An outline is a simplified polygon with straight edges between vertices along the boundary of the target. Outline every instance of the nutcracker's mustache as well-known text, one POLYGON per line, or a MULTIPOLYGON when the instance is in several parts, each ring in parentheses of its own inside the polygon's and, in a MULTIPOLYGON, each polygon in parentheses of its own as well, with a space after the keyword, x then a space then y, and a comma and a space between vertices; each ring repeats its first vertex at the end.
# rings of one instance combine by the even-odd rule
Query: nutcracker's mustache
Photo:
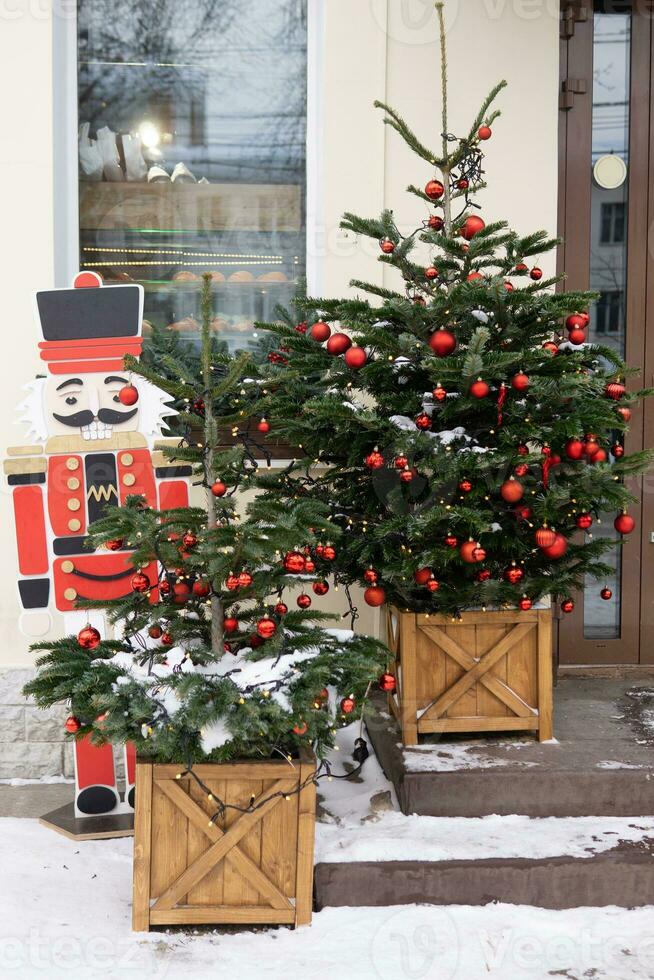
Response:
POLYGON ((81 428, 86 427, 97 421, 101 422, 106 425, 118 425, 128 421, 136 415, 138 408, 133 409, 127 412, 121 412, 106 408, 101 408, 95 416, 91 410, 83 410, 66 416, 53 413, 53 417, 59 422, 70 427, 81 428))

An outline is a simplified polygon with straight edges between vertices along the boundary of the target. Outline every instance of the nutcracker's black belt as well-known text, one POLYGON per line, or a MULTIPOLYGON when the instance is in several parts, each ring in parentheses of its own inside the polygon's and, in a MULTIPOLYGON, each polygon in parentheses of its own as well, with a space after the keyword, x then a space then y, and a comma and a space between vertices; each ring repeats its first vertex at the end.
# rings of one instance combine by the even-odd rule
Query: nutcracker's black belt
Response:
MULTIPOLYGON (((92 554, 94 550, 91 545, 89 536, 81 536, 59 537, 54 539, 53 546, 55 556, 87 555, 92 554)), ((132 549, 116 549, 119 551, 132 549)))

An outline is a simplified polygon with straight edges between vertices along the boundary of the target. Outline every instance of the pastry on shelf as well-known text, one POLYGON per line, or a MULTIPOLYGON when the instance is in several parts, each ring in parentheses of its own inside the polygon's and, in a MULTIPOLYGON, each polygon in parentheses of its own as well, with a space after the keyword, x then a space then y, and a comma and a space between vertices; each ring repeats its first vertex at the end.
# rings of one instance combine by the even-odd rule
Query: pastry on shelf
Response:
POLYGON ((238 333, 243 333, 252 331, 254 324, 252 320, 242 320, 232 324, 231 328, 233 332, 238 333))
POLYGON ((231 322, 223 316, 215 316, 211 322, 211 330, 215 332, 223 332, 231 330, 231 322))
POLYGON ((169 324, 169 329, 182 333, 199 333, 200 329, 200 326, 197 320, 190 316, 188 316, 179 321, 169 324))
POLYGON ((182 161, 176 164, 172 173, 171 180, 174 183, 196 183, 196 178, 190 171, 182 161))
POLYGON ((288 278, 282 271, 269 271, 258 276, 257 279, 261 282, 288 282, 288 278))
POLYGON ((151 166, 147 174, 147 179, 148 183, 157 183, 170 182, 171 180, 170 175, 158 164, 151 166))
POLYGON ((255 280, 253 275, 250 271, 246 270, 241 270, 233 272, 228 278, 228 282, 239 283, 254 282, 255 280))
POLYGON ((172 275, 172 280, 180 282, 182 281, 187 282, 197 281, 200 278, 195 273, 189 270, 180 270, 172 275))
POLYGON ((218 283, 223 283, 227 280, 224 274, 218 270, 211 270, 210 273, 212 281, 218 283))

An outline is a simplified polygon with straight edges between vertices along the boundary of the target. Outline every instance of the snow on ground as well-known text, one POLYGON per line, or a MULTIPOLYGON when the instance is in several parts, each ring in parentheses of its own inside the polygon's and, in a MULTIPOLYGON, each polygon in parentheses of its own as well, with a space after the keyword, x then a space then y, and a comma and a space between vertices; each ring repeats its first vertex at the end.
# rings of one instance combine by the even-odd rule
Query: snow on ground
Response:
POLYGON ((552 911, 509 905, 466 907, 399 906, 379 908, 332 908, 315 915, 312 927, 296 931, 284 928, 249 930, 169 930, 144 934, 130 932, 131 839, 74 842, 45 829, 33 820, 7 818, 0 820, 0 976, 5 980, 70 980, 74 975, 89 980, 229 980, 235 976, 242 980, 322 980, 333 975, 348 980, 546 980, 556 976, 576 980, 651 980, 654 976, 654 907, 626 911, 615 908, 552 911))
MULTIPOLYGON (((445 745, 440 743, 403 749, 403 759, 407 770, 413 772, 431 771, 448 772, 453 771, 521 765, 525 767, 539 766, 536 762, 522 761, 518 759, 485 755, 479 742, 452 742, 445 745)), ((533 746, 534 742, 531 740, 523 742, 514 741, 508 742, 494 742, 493 746, 518 750, 523 747, 533 746)))

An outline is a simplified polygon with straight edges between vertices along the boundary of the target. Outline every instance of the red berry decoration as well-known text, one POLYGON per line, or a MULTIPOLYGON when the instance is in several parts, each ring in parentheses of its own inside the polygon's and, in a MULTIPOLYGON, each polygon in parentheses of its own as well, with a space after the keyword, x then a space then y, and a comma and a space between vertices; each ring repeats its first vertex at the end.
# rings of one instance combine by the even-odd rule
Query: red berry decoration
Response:
POLYGON ((568 543, 564 535, 557 532, 555 535, 555 540, 551 546, 542 549, 545 556, 552 559, 557 560, 564 556, 567 551, 568 543))
POLYGON ((211 588, 209 581, 205 579, 197 579, 194 583, 192 589, 194 595, 200 598, 204 598, 209 595, 211 588))
POLYGON ((364 461, 366 466, 370 469, 373 470, 379 469, 383 467, 385 463, 385 459, 382 453, 377 450, 374 450, 366 456, 364 461))
POLYGON ((616 530, 619 533, 623 535, 630 534, 635 528, 635 519, 625 512, 623 512, 617 516, 614 522, 614 526, 616 530))
POLYGON ((154 639, 159 639, 162 635, 163 631, 161 627, 157 624, 153 624, 153 625, 149 627, 148 632, 149 636, 154 639))
POLYGON ((626 391, 625 385, 619 382, 610 382, 605 389, 605 393, 607 397, 616 401, 623 397, 626 391))
POLYGON ((542 549, 551 547, 556 542, 556 532, 547 526, 543 526, 536 531, 534 536, 537 546, 542 549))
POLYGON ((460 234, 465 240, 469 241, 477 234, 485 228, 485 222, 478 215, 473 215, 466 218, 460 230, 460 234))
POLYGON ((417 570, 414 574, 414 581, 419 585, 424 585, 430 580, 432 576, 432 572, 430 568, 426 567, 417 570))
POLYGON ((437 200, 444 195, 444 186, 440 181, 433 179, 426 184, 424 190, 426 196, 433 200, 437 200))
POLYGON ((565 447, 565 452, 569 459, 576 460, 580 460, 584 454, 584 443, 579 439, 569 439, 565 447))
POLYGON ((575 520, 576 526, 580 529, 585 530, 589 529, 592 525, 593 521, 592 514, 584 512, 578 515, 575 520))
POLYGON ((562 601, 560 607, 563 613, 567 614, 571 613, 574 609, 574 601, 568 598, 562 601))
POLYGON ((352 345, 352 340, 347 334, 340 332, 332 335, 328 340, 326 346, 327 351, 334 356, 344 354, 352 345))
POLYGON ((227 491, 227 487, 225 483, 219 480, 212 484, 211 489, 211 493, 216 497, 221 497, 225 495, 227 491))
POLYGON ((502 484, 500 488, 500 496, 508 503, 515 504, 521 500, 524 494, 524 487, 519 481, 511 477, 502 484))
POLYGON ((533 604, 532 600, 528 596, 524 596, 518 601, 519 608, 523 611, 527 611, 531 609, 533 604))
POLYGON ((334 547, 330 545, 325 545, 323 549, 322 556, 325 560, 329 561, 333 561, 336 556, 336 551, 334 547))
POLYGON ((263 617, 258 620, 256 627, 257 632, 260 637, 266 640, 272 638, 276 632, 277 626, 273 619, 267 617, 263 617))
POLYGON ((354 697, 351 695, 347 697, 342 699, 340 703, 340 709, 343 714, 350 714, 354 711, 356 703, 354 697))
POLYGON ((490 392, 490 388, 488 384, 479 377, 476 381, 471 384, 470 389, 470 393, 474 398, 479 399, 487 397, 490 392))
POLYGON ((306 334, 308 327, 307 321, 303 321, 299 323, 295 326, 295 331, 301 334, 306 334))
POLYGON ((438 231, 442 230, 444 226, 444 222, 443 218, 439 215, 434 214, 429 217, 427 224, 430 229, 438 231))
POLYGON ((130 582, 131 588, 134 592, 141 593, 145 593, 150 587, 150 581, 147 575, 141 572, 138 572, 132 576, 130 582))
POLYGON ((126 406, 132 406, 139 400, 139 393, 136 387, 130 384, 121 387, 118 393, 118 397, 121 403, 126 406))
POLYGON ((444 543, 447 547, 454 548, 458 547, 458 541, 457 537, 449 533, 444 539, 444 543))
POLYGON ((327 340, 331 334, 331 328, 327 323, 321 320, 317 320, 312 326, 310 330, 310 335, 316 342, 321 343, 327 340))
POLYGON ((392 693, 396 690, 396 680, 393 674, 384 671, 379 680, 379 687, 383 692, 392 693))
POLYGON ((530 276, 532 280, 537 281, 541 279, 543 274, 541 269, 535 265, 530 271, 530 276))
POLYGON ((395 249, 395 244, 390 238, 386 237, 380 240, 380 247, 381 251, 385 254, 392 254, 395 249))
POLYGON ((319 596, 323 596, 328 593, 329 589, 329 584, 324 580, 313 582, 312 588, 315 594, 319 596))
POLYGON ((374 568, 369 568, 364 571, 363 577, 365 582, 369 584, 375 584, 378 579, 378 573, 374 568))
POLYGON ((81 727, 81 723, 77 717, 71 715, 67 717, 64 726, 67 733, 73 734, 79 731, 81 727))
POLYGON ((297 574, 305 571, 306 564, 306 560, 304 555, 297 551, 289 552, 284 556, 283 563, 285 570, 291 573, 297 574))
POLYGON ((223 622, 223 628, 224 632, 228 634, 232 634, 238 631, 239 625, 238 620, 234 617, 226 617, 223 622))
POLYGON ((108 550, 112 551, 116 551, 122 549, 124 543, 122 539, 113 539, 105 542, 105 546, 108 550))
POLYGON ((568 338, 570 343, 576 346, 578 346, 585 343, 587 338, 586 331, 582 329, 574 329, 569 332, 568 338))
POLYGON ((429 344, 434 353, 439 357, 444 357, 449 355, 456 349, 457 343, 455 336, 448 329, 442 328, 432 333, 429 339, 429 344))
POLYGON ((257 425, 257 429, 260 433, 265 434, 269 432, 271 427, 269 422, 264 418, 262 418, 257 425))
POLYGON ((484 550, 480 548, 480 547, 478 542, 471 539, 462 544, 459 549, 459 554, 462 560, 467 563, 475 563, 481 560, 486 556, 484 552, 483 557, 479 557, 479 552, 484 550))
POLYGON ((288 613, 288 607, 285 603, 280 601, 274 606, 274 611, 277 615, 282 616, 288 613))
POLYGON ((312 602, 311 597, 305 593, 301 593, 297 598, 296 602, 299 608, 304 609, 309 608, 312 602))
POLYGON ((466 494, 471 492, 473 488, 472 482, 468 479, 464 479, 459 482, 458 487, 459 491, 466 494))
POLYGON ((366 364, 367 360, 367 354, 364 348, 357 346, 351 346, 345 353, 344 358, 345 364, 350 368, 354 370, 358 370, 366 364))
POLYGON ((520 566, 512 565, 504 571, 504 579, 512 585, 518 584, 524 577, 524 571, 520 566))
POLYGON ((408 459, 405 455, 400 455, 395 457, 393 465, 396 469, 401 470, 405 469, 408 465, 408 459))
POLYGON ((492 132, 491 128, 486 125, 481 125, 478 130, 478 138, 485 141, 491 138, 492 132))
POLYGON ((364 591, 364 599, 367 604, 372 607, 378 607, 382 605, 386 602, 386 594, 383 588, 379 586, 371 586, 364 591))
POLYGON ((447 393, 445 389, 439 384, 437 384, 432 393, 435 400, 439 402, 443 402, 447 397, 447 393))
POLYGON ((613 594, 611 588, 605 587, 601 590, 600 595, 603 600, 607 601, 611 599, 613 594))
POLYGON ((89 624, 82 629, 78 634, 77 639, 80 646, 84 649, 95 649, 101 643, 101 636, 98 630, 89 624))
POLYGON ((429 266, 425 268, 424 273, 425 277, 429 280, 435 280, 438 276, 438 269, 433 266, 429 266))
POLYGON ((514 390, 521 392, 526 391, 529 387, 530 381, 529 376, 522 372, 518 372, 512 379, 511 383, 514 390))
POLYGON ((415 424, 418 429, 422 431, 430 430, 431 426, 431 420, 430 416, 425 413, 421 413, 415 420, 415 424))

